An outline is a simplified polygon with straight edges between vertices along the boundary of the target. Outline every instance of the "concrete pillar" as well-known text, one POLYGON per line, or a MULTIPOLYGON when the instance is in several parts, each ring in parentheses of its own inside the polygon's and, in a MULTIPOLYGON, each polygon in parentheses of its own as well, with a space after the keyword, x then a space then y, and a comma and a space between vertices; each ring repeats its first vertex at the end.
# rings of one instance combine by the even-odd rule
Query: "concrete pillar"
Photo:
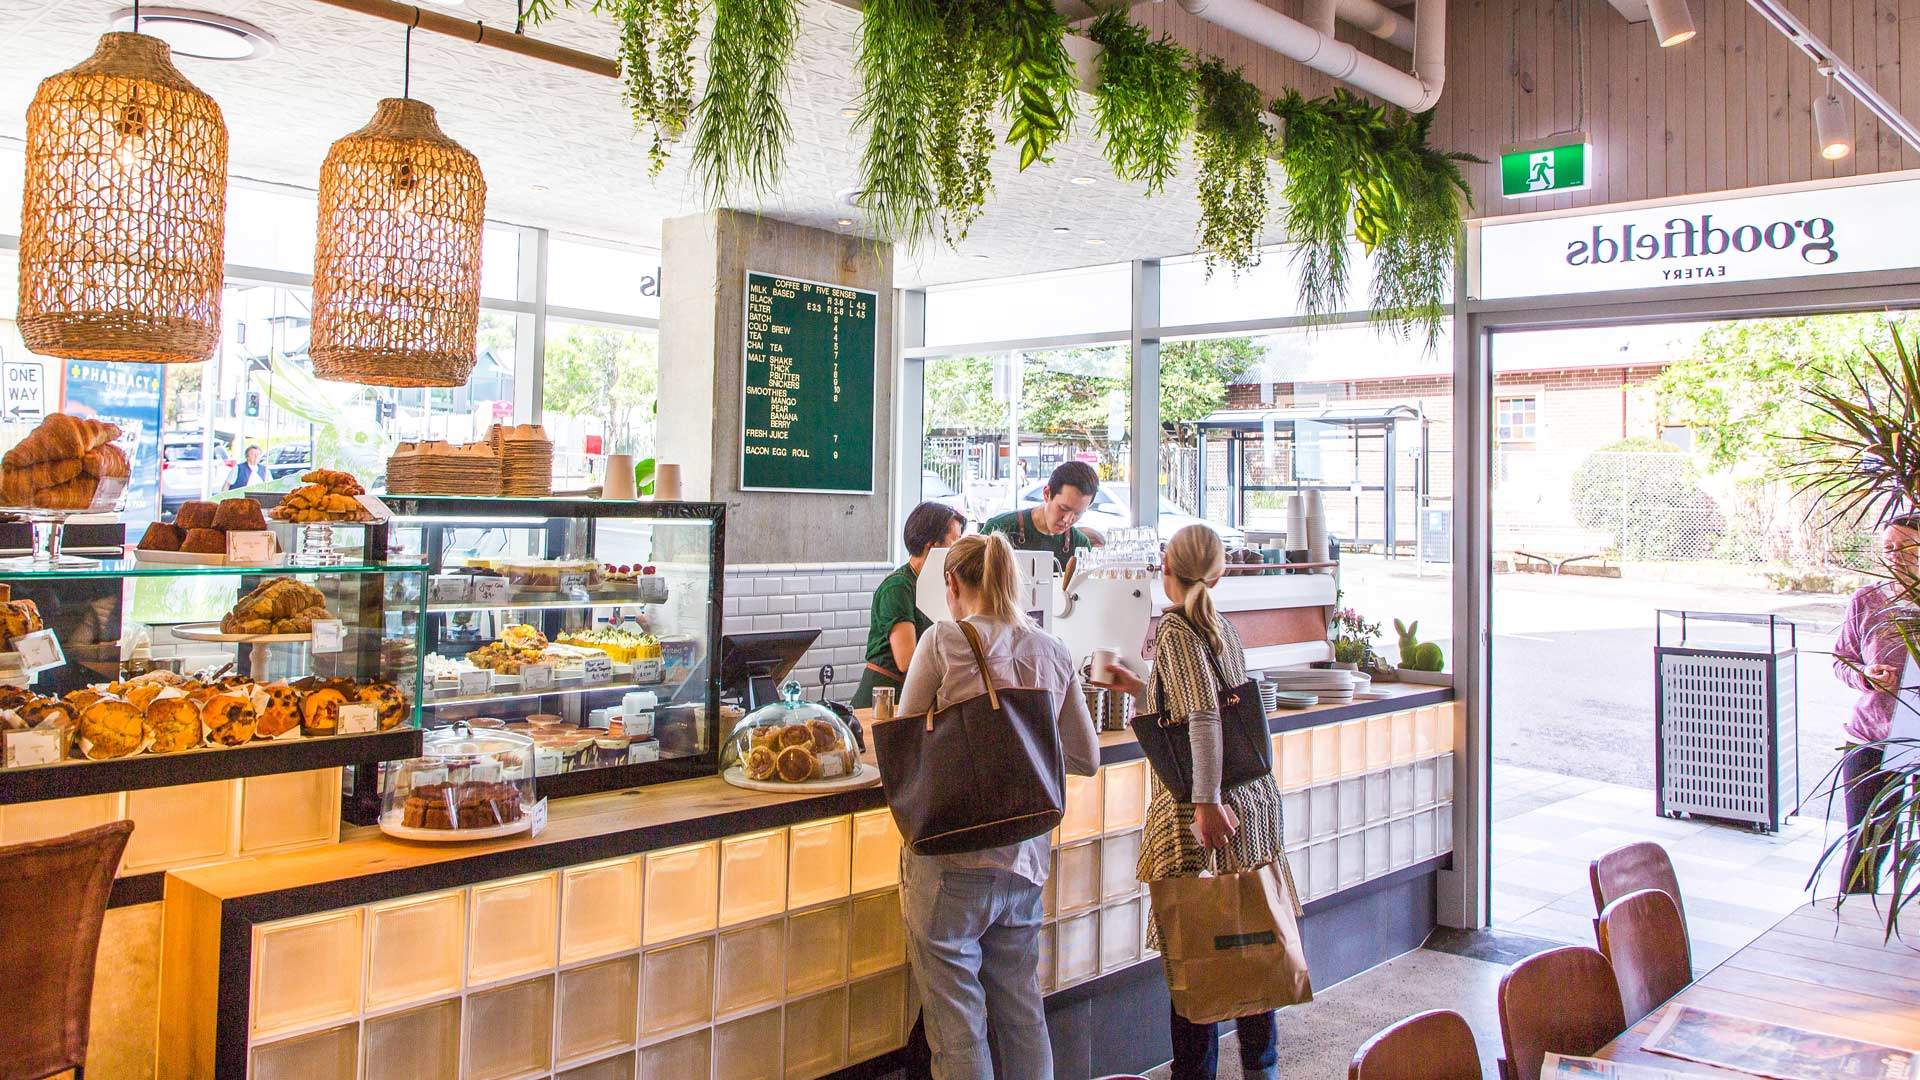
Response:
POLYGON ((893 526, 889 495, 895 479, 893 455, 895 307, 892 248, 872 241, 736 211, 722 210, 668 220, 663 228, 658 460, 681 464, 685 498, 728 504, 726 554, 728 563, 816 563, 884 560, 890 555, 893 526), (859 495, 740 491, 745 274, 750 270, 875 291, 878 295, 874 435, 874 493, 859 495))

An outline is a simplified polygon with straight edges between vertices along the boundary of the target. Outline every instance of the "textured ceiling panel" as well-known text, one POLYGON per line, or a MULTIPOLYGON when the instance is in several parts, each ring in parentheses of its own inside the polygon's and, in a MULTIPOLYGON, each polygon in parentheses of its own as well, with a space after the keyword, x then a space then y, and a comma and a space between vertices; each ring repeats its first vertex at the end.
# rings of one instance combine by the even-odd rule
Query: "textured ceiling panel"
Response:
MULTIPOLYGON (((437 107, 443 128, 480 158, 490 184, 489 217, 657 246, 661 220, 703 208, 680 152, 658 178, 648 177, 644 139, 634 134, 616 82, 425 32, 414 33, 412 93, 437 107)), ((223 63, 180 57, 181 70, 222 104, 230 130, 234 173, 311 188, 328 144, 370 119, 376 99, 399 93, 404 27, 305 0, 197 0, 195 6, 254 22, 278 38, 279 48, 267 61, 223 63)), ((1112 178, 1088 117, 1054 163, 1017 174, 1012 148, 995 155, 996 190, 959 253, 939 244, 899 259, 900 284, 933 284, 1183 253, 1193 249, 1197 211, 1190 175, 1181 177, 1155 200, 1112 178), (1069 183, 1075 175, 1099 178, 1091 187, 1069 183)), ((859 96, 852 64, 860 15, 828 0, 807 0, 787 98, 796 134, 780 191, 744 208, 826 228, 860 214, 843 200, 858 183, 859 136, 843 113, 859 96)), ((84 58, 123 0, 0 0, 0 41, 6 42, 7 63, 0 64, 0 135, 21 135, 25 108, 39 79, 84 58)), ((616 35, 611 21, 583 12, 570 12, 537 30, 537 37, 612 56, 616 35)), ((448 11, 510 26, 513 0, 468 0, 448 11)))

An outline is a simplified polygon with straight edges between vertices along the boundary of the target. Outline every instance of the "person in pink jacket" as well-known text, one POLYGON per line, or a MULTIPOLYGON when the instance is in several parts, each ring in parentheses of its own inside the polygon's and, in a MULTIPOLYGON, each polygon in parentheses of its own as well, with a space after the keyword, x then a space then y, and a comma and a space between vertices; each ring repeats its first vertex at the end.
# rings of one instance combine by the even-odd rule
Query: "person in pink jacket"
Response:
MULTIPOLYGON (((1842 787, 1849 831, 1858 829, 1882 792, 1896 777, 1883 769, 1884 751, 1874 744, 1889 737, 1895 708, 1907 708, 1897 698, 1909 656, 1896 620, 1917 616, 1912 594, 1920 562, 1920 515, 1906 515, 1892 521, 1881 533, 1881 551, 1891 579, 1861 588, 1852 595, 1832 651, 1835 676, 1861 693, 1844 728, 1850 741, 1841 765, 1842 787)), ((1864 866, 1858 833, 1849 843, 1842 876, 1846 892, 1875 893, 1885 850, 1876 851, 1864 866)))

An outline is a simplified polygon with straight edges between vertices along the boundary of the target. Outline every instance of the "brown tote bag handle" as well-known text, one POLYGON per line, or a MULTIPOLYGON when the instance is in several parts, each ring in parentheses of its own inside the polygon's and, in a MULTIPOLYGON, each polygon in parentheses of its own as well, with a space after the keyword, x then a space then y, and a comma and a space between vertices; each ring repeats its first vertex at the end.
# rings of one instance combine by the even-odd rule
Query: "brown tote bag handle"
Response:
MULTIPOLYGON (((987 664, 983 649, 976 629, 964 619, 955 620, 956 625, 962 630, 975 660, 992 709, 997 714, 1001 708, 1000 700, 987 664)), ((938 710, 930 708, 926 715, 926 730, 932 731, 935 717, 938 710)))

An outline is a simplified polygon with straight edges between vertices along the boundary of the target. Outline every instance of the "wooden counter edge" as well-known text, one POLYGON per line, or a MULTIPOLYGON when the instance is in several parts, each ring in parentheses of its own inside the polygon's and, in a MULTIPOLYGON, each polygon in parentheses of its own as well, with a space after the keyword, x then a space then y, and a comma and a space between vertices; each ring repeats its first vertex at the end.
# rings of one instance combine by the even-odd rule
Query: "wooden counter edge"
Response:
POLYGON ((162 904, 163 930, 160 959, 157 1058, 158 1076, 203 1077, 214 1075, 220 986, 222 905, 218 898, 172 874, 166 879, 162 904))

